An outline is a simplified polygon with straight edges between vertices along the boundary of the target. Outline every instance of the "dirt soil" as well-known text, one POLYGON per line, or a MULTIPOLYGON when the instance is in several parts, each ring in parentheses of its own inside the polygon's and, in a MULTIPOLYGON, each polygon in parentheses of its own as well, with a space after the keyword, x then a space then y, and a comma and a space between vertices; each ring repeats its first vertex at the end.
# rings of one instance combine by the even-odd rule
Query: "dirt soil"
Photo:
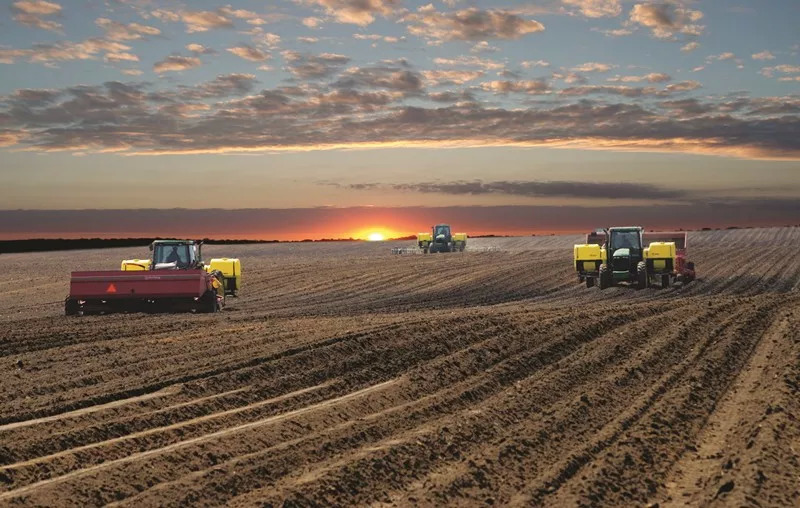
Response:
POLYGON ((131 314, 73 317, 62 315, 70 270, 115 269, 120 259, 147 254, 138 249, 2 255, 6 285, 0 300, 0 505, 127 506, 364 504, 401 506, 430 505, 799 506, 800 498, 800 227, 690 233, 690 259, 697 263, 699 279, 685 287, 588 289, 578 284, 571 266, 573 236, 470 240, 470 248, 495 247, 494 251, 428 255, 391 255, 392 243, 296 244, 206 247, 206 254, 240 256, 245 274, 242 294, 217 315, 131 314))

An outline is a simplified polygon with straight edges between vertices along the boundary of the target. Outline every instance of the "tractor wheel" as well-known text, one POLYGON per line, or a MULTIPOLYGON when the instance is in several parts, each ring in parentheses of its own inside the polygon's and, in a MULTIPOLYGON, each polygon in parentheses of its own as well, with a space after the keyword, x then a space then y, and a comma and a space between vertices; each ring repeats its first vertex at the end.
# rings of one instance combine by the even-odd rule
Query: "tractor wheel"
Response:
POLYGON ((219 309, 216 292, 213 290, 207 290, 200 299, 201 304, 200 309, 205 313, 216 313, 219 309))
POLYGON ((599 288, 602 290, 607 288, 612 285, 612 275, 608 268, 608 264, 602 264, 599 269, 599 288))
POLYGON ((661 277, 661 284, 662 288, 668 288, 670 285, 670 278, 669 274, 663 274, 661 277))
POLYGON ((462 252, 465 250, 465 244, 461 243, 459 247, 459 251, 462 252))
POLYGON ((686 263, 686 269, 687 269, 692 272, 688 275, 685 275, 685 283, 692 282, 695 278, 695 266, 694 262, 691 262, 691 261, 686 263))
POLYGON ((587 277, 585 281, 586 282, 586 286, 587 288, 591 288, 595 286, 595 279, 592 277, 587 277))
POLYGON ((70 316, 79 315, 80 306, 77 300, 68 298, 65 301, 65 315, 70 316))
POLYGON ((648 282, 649 282, 648 278, 647 267, 645 262, 639 262, 637 266, 637 289, 644 289, 648 287, 648 282))

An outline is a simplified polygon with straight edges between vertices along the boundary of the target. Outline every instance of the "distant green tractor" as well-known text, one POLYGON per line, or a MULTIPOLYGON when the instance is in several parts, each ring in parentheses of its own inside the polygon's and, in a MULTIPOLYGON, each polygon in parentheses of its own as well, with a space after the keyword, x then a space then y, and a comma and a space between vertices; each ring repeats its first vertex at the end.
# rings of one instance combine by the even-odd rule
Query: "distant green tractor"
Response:
POLYGON ((431 233, 419 233, 417 237, 419 247, 424 253, 463 252, 466 247, 467 237, 467 233, 452 233, 450 225, 444 224, 439 224, 431 227, 431 233))

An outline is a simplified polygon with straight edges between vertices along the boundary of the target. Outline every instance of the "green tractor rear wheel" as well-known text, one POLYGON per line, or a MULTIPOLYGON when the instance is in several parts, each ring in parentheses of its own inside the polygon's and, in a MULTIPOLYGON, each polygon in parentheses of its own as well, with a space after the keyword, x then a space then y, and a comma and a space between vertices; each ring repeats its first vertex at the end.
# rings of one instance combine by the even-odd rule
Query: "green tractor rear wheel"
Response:
POLYGON ((599 269, 599 288, 602 290, 607 288, 612 285, 612 275, 609 269, 607 264, 602 264, 599 269))
POLYGON ((637 289, 645 289, 648 287, 649 277, 648 279, 647 267, 645 262, 639 262, 637 265, 637 289))

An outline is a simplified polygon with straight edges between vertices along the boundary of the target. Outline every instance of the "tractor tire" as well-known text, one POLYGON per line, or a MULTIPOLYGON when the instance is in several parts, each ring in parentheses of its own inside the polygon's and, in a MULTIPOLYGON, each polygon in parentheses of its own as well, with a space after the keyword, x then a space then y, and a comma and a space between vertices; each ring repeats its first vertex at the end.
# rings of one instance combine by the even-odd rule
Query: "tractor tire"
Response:
POLYGON ((602 264, 599 269, 599 288, 602 290, 608 288, 612 285, 612 275, 608 268, 608 264, 602 264))
POLYGON ((648 286, 649 279, 647 271, 647 267, 645 262, 639 262, 637 265, 637 289, 646 289, 648 286))
POLYGON ((661 279, 661 284, 662 288, 668 288, 670 285, 670 278, 669 274, 662 274, 661 279))
POLYGON ((586 282, 586 286, 587 288, 591 288, 595 286, 595 279, 592 277, 587 277, 585 281, 586 282))
POLYGON ((691 271, 691 274, 687 275, 685 275, 684 282, 684 283, 688 283, 694 280, 695 278, 695 266, 694 262, 691 262, 691 261, 686 263, 686 268, 691 271))
POLYGON ((219 308, 216 292, 212 290, 207 290, 200 299, 200 310, 205 313, 214 313, 218 312, 219 308))
POLYGON ((465 250, 465 244, 461 244, 459 247, 459 251, 462 252, 465 250))
POLYGON ((79 314, 80 309, 80 305, 77 300, 69 298, 65 300, 65 316, 74 316, 79 314))

